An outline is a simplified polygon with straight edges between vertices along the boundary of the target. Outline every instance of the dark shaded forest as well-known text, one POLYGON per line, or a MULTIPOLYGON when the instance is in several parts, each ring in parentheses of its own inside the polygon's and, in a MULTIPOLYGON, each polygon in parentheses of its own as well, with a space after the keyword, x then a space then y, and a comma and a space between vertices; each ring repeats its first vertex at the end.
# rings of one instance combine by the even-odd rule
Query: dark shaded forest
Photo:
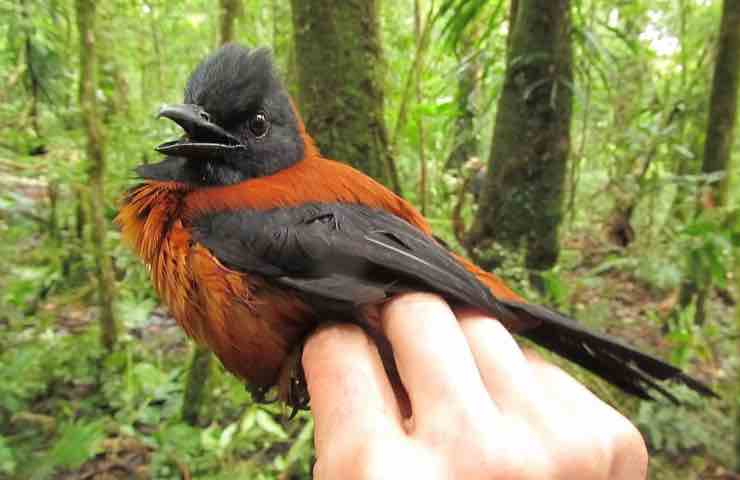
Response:
POLYGON ((740 229, 737 116, 740 75, 740 2, 729 0, 598 2, 594 0, 417 0, 404 2, 341 0, 128 0, 0 0, 0 329, 0 479, 233 478, 284 479, 310 478, 313 461, 313 422, 309 411, 290 420, 283 406, 258 404, 207 350, 190 342, 154 293, 147 269, 122 242, 115 219, 123 194, 136 183, 134 167, 159 160, 153 147, 180 134, 174 124, 155 119, 160 104, 179 103, 189 74, 202 58, 227 41, 270 48, 283 80, 323 155, 355 166, 411 201, 429 220, 437 235, 454 250, 502 277, 524 297, 556 308, 590 327, 612 334, 677 366, 711 386, 721 398, 707 400, 679 387, 672 390, 683 404, 631 398, 577 367, 547 356, 632 420, 643 434, 651 455, 650 479, 740 479, 740 229))

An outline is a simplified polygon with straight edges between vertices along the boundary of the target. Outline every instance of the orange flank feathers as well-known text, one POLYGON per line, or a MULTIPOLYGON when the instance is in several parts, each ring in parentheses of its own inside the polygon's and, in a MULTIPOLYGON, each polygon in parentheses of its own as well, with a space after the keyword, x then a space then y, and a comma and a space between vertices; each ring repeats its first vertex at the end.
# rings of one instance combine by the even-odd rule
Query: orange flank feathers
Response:
POLYGON ((193 243, 191 236, 178 218, 187 190, 182 185, 170 182, 151 182, 135 188, 130 192, 116 220, 122 229, 123 238, 145 261, 150 270, 154 286, 160 296, 169 306, 172 314, 188 335, 212 349, 219 357, 229 371, 257 386, 270 386, 276 382, 281 367, 290 350, 314 325, 306 322, 308 307, 286 291, 271 287, 259 277, 253 277, 227 269, 203 247, 193 243))

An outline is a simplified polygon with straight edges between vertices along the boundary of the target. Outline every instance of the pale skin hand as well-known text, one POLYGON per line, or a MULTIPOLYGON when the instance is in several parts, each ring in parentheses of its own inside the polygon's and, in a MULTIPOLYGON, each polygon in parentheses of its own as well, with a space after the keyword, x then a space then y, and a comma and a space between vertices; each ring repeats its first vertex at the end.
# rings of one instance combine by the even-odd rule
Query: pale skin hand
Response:
POLYGON ((560 369, 519 348, 513 338, 498 321, 472 311, 454 312, 439 297, 426 294, 407 294, 388 303, 381 314, 381 328, 392 344, 401 379, 410 399, 411 416, 406 418, 383 367, 376 346, 359 327, 347 324, 329 326, 314 334, 304 347, 303 360, 315 423, 316 463, 313 473, 318 480, 423 479, 549 480, 556 479, 600 480, 638 480, 646 478, 648 456, 642 437, 628 420, 560 369))

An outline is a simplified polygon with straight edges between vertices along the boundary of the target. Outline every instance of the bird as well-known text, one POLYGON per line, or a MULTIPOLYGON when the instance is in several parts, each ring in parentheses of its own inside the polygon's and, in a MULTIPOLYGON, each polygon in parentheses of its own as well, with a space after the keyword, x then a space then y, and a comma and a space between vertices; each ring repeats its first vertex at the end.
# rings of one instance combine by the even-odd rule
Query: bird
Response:
POLYGON ((213 351, 227 370, 245 382, 256 401, 271 401, 269 391, 296 410, 311 407, 299 358, 304 340, 324 321, 349 321, 366 326, 373 311, 394 296, 411 291, 432 292, 455 306, 473 307, 495 317, 509 330, 594 373, 629 394, 646 399, 662 397, 679 402, 663 380, 682 384, 704 396, 716 395, 708 386, 652 355, 641 352, 618 339, 591 330, 555 310, 525 301, 499 278, 450 250, 434 236, 428 222, 411 204, 376 181, 346 164, 323 157, 308 132, 274 65, 268 48, 248 48, 231 42, 211 53, 193 71, 184 90, 184 103, 161 106, 158 116, 175 122, 184 131, 181 137, 154 147, 165 159, 135 168, 140 181, 125 192, 116 220, 123 239, 148 266, 154 287, 186 334, 213 351))

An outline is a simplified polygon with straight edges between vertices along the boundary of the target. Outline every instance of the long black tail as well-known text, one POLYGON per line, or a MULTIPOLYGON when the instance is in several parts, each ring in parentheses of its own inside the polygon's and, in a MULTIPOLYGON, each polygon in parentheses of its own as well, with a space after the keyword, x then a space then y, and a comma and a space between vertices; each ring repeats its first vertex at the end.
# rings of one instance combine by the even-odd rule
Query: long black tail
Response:
POLYGON ((591 332, 573 320, 558 313, 537 305, 498 300, 516 316, 524 316, 531 323, 538 322, 539 326, 521 333, 523 336, 594 373, 628 393, 646 399, 653 399, 651 392, 655 390, 676 404, 679 400, 658 382, 668 380, 683 384, 702 395, 718 397, 713 391, 702 383, 684 374, 681 370, 658 359, 628 346, 619 340, 606 335, 591 332))

